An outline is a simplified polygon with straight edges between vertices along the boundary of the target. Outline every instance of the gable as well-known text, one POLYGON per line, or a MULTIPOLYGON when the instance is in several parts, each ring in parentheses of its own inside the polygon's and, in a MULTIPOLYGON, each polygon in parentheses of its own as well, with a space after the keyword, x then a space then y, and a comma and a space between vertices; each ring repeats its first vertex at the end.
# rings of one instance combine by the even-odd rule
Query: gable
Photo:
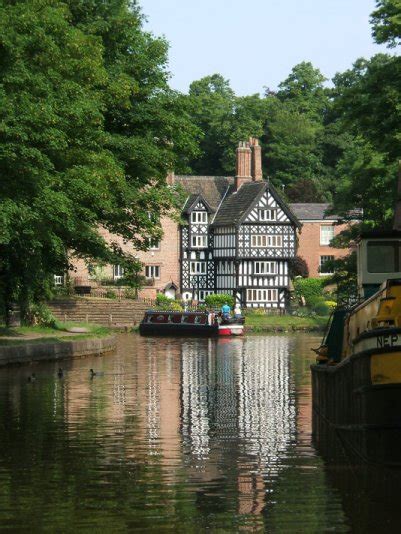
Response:
POLYGON ((273 196, 270 191, 267 190, 262 196, 253 208, 248 214, 243 221, 243 223, 248 223, 267 222, 261 215, 260 210, 275 210, 275 217, 274 221, 282 223, 290 223, 292 222, 288 216, 283 210, 281 204, 273 196))

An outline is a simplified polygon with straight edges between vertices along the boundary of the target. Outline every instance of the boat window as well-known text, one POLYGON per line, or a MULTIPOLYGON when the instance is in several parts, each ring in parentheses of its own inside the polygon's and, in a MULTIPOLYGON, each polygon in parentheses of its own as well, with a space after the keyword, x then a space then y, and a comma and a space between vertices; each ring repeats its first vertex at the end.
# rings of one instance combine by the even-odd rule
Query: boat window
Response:
POLYGON ((400 255, 399 252, 399 242, 387 241, 389 242, 368 242, 367 253, 367 268, 369 273, 394 273, 400 271, 399 262, 400 255))

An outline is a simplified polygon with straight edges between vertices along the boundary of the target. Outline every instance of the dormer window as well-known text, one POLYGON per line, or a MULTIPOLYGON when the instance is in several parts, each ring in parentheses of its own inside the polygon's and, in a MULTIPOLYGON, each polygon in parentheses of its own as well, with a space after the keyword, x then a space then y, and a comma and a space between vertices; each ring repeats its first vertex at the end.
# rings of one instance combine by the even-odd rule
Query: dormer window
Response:
POLYGON ((201 223, 206 224, 207 224, 208 220, 208 216, 207 212, 203 211, 193 211, 191 214, 191 222, 197 224, 201 223))
POLYGON ((260 209, 259 212, 259 220, 262 221, 276 221, 277 219, 277 210, 275 209, 260 209))

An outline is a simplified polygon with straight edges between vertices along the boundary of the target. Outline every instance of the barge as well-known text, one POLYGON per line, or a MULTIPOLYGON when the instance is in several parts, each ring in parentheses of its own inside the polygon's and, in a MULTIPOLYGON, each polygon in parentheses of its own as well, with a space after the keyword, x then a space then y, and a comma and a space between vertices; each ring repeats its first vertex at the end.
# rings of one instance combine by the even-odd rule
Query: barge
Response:
POLYGON ((353 458, 358 457, 361 461, 384 466, 401 467, 401 231, 396 227, 390 232, 371 232, 362 235, 358 247, 358 282, 360 301, 347 309, 338 309, 334 312, 331 323, 322 345, 317 350, 317 363, 311 366, 312 378, 313 434, 318 446, 327 434, 334 431, 344 448, 353 458))
POLYGON ((139 326, 139 331, 141 335, 182 336, 206 336, 210 337, 219 336, 234 336, 243 335, 245 319, 243 317, 237 318, 225 318, 213 313, 207 312, 179 312, 150 310, 145 312, 144 317, 139 326))

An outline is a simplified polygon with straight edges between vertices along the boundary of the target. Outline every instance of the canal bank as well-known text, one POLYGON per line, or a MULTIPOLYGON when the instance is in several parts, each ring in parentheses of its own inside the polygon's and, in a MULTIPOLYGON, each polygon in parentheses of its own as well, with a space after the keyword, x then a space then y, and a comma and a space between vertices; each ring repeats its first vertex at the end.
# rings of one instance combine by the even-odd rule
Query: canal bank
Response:
POLYGON ((0 328, 0 367, 15 364, 22 364, 43 361, 53 361, 78 358, 91 355, 98 356, 112 352, 116 347, 116 338, 108 329, 92 325, 82 326, 65 324, 58 324, 53 327, 32 327, 0 328))

